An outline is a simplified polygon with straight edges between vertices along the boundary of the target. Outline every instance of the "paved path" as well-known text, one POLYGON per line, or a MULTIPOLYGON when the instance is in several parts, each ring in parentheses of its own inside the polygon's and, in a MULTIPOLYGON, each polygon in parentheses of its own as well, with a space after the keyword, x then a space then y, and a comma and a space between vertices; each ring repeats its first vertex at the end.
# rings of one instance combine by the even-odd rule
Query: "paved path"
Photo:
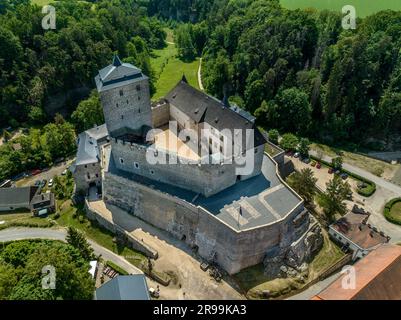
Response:
MULTIPOLYGON (((366 178, 376 183, 377 186, 380 186, 392 192, 397 193, 401 195, 401 187, 398 186, 394 184, 367 171, 355 166, 345 163, 343 163, 343 168, 351 172, 366 178)), ((321 159, 327 162, 331 162, 332 158, 326 155, 324 155, 321 159)), ((311 149, 310 154, 316 157, 318 153, 311 149)))
POLYGON ((204 91, 204 88, 202 82, 201 76, 201 72, 202 58, 200 58, 199 63, 198 74, 197 72, 198 78, 198 83, 200 90, 204 91))
MULTIPOLYGON (((17 240, 32 239, 47 239, 64 241, 67 233, 65 229, 34 228, 9 228, 0 231, 0 242, 13 241, 17 240)), ((106 260, 110 260, 124 269, 128 272, 132 274, 142 274, 143 272, 139 269, 131 264, 126 260, 122 257, 105 248, 90 240, 88 241, 94 250, 96 255, 102 255, 102 258, 106 260)))

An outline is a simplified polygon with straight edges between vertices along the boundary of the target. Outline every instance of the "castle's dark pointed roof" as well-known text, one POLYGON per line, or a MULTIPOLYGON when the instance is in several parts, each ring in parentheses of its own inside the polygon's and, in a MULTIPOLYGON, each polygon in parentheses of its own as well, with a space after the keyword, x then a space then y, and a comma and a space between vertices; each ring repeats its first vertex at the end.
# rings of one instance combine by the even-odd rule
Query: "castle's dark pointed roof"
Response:
POLYGON ((118 67, 122 65, 122 63, 118 55, 116 53, 113 58, 113 66, 118 67))
MULTIPOLYGON (((249 129, 254 129, 254 139, 255 137, 254 145, 255 147, 265 143, 265 139, 255 125, 255 123, 234 110, 225 106, 223 102, 205 93, 194 88, 187 83, 181 80, 166 96, 166 100, 184 113, 197 123, 205 122, 220 131, 227 129, 229 130, 240 129, 244 130, 249 129)), ((243 136, 245 140, 245 133, 243 136)))
POLYGON ((99 92, 111 89, 128 84, 135 81, 141 78, 147 78, 140 69, 136 67, 131 64, 122 62, 118 56, 119 55, 114 55, 112 63, 108 66, 100 70, 98 75, 95 78, 97 88, 99 92))

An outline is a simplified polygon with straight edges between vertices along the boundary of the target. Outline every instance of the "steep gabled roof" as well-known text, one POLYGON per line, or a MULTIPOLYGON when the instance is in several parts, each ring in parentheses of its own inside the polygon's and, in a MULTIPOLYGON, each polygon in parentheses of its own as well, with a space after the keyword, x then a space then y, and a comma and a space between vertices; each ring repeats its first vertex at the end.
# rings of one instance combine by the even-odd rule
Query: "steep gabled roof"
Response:
POLYGON ((266 141, 254 124, 250 119, 245 117, 233 109, 227 108, 224 103, 213 97, 206 94, 205 93, 194 88, 184 81, 182 79, 166 96, 165 98, 169 103, 177 108, 197 123, 205 122, 220 131, 224 129, 232 130, 237 129, 245 130, 250 129, 254 129, 255 139, 255 147, 265 143, 266 141))
POLYGON ((0 188, 0 205, 5 206, 17 208, 29 206, 31 200, 37 192, 38 187, 30 186, 31 187, 9 188, 0 188))
POLYGON ((78 146, 77 157, 74 165, 81 165, 93 163, 100 161, 99 154, 99 149, 98 145, 99 141, 105 139, 108 135, 107 128, 105 124, 92 128, 78 135, 78 146))
POLYGON ((355 288, 343 288, 343 281, 344 277, 350 278, 351 274, 345 274, 335 281, 313 298, 313 300, 401 300, 401 246, 385 244, 379 247, 371 252, 365 257, 358 261, 354 266, 355 284, 355 288))
POLYGON ((141 70, 131 64, 122 62, 117 55, 115 55, 112 64, 100 70, 99 73, 95 78, 96 85, 99 92, 115 88, 121 86, 126 85, 140 78, 148 78, 144 75, 143 75, 141 70))

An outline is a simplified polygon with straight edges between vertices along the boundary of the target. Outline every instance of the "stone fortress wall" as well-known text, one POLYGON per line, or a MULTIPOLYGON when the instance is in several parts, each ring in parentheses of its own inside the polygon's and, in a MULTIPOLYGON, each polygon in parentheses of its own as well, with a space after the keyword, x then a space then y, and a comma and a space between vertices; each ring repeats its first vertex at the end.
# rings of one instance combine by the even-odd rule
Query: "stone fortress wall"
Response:
POLYGON ((267 252, 272 251, 276 252, 284 251, 308 229, 309 221, 309 216, 307 212, 300 214, 304 209, 302 202, 281 220, 265 225, 237 231, 203 208, 192 204, 184 200, 112 173, 104 172, 103 193, 105 202, 115 205, 159 228, 167 231, 179 239, 184 240, 189 246, 197 248, 200 256, 207 260, 213 260, 229 273, 233 274, 245 268, 262 262, 267 252))
POLYGON ((152 113, 150 105, 150 97, 148 80, 146 77, 133 83, 104 91, 100 92, 100 97, 108 130, 110 133, 121 128, 125 127, 133 129, 139 129, 143 125, 152 126, 152 113))
MULTIPOLYGON (((173 163, 160 164, 156 164, 149 163, 146 157, 147 153, 154 153, 154 150, 148 146, 131 143, 116 139, 111 139, 112 156, 115 164, 118 169, 140 175, 158 181, 178 186, 182 188, 186 189, 209 196, 217 193, 235 184, 237 180, 236 170, 237 166, 236 163, 210 164, 193 164, 181 163, 181 159, 177 156, 177 161, 173 163)), ((259 146, 255 155, 255 173, 245 177, 247 178, 259 173, 263 157, 263 146, 259 146)), ((162 151, 157 151, 158 156, 162 157, 162 151)), ((169 161, 169 157, 168 153, 165 158, 169 161)))

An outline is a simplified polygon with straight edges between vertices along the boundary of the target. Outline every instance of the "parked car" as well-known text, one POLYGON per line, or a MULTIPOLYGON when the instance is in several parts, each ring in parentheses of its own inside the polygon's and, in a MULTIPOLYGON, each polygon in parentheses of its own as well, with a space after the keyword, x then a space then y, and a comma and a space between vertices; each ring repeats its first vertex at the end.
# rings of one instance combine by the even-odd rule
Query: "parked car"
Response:
POLYGON ((348 174, 344 173, 343 173, 340 175, 343 180, 346 180, 348 178, 348 174))
POLYGON ((295 154, 291 151, 287 151, 286 154, 288 157, 291 157, 295 154))
POLYGON ((299 151, 298 153, 297 151, 294 155, 295 158, 298 158, 300 155, 299 151))
POLYGON ((41 173, 41 170, 39 169, 35 169, 34 170, 33 169, 31 173, 34 177, 34 175, 37 175, 41 173))
POLYGON ((41 182, 41 185, 39 185, 43 188, 46 186, 47 182, 46 178, 45 180, 44 178, 41 182))
POLYGON ((53 186, 53 179, 50 179, 48 183, 48 186, 49 188, 53 186))
POLYGON ((337 168, 334 172, 334 174, 339 175, 341 174, 341 171, 338 169, 337 168))
POLYGON ((309 164, 311 162, 310 158, 305 158, 301 160, 306 164, 309 164))
POLYGON ((316 165, 316 161, 312 161, 311 164, 312 167, 315 167, 316 165))
POLYGON ((316 168, 319 169, 321 168, 321 163, 318 162, 316 165, 316 168))
POLYGON ((62 175, 66 175, 68 170, 66 168, 62 173, 62 175))
POLYGON ((38 186, 37 187, 41 186, 42 183, 41 180, 36 180, 34 184, 34 186, 38 186))
POLYGON ((333 174, 334 170, 333 168, 329 168, 328 171, 329 174, 333 174))

